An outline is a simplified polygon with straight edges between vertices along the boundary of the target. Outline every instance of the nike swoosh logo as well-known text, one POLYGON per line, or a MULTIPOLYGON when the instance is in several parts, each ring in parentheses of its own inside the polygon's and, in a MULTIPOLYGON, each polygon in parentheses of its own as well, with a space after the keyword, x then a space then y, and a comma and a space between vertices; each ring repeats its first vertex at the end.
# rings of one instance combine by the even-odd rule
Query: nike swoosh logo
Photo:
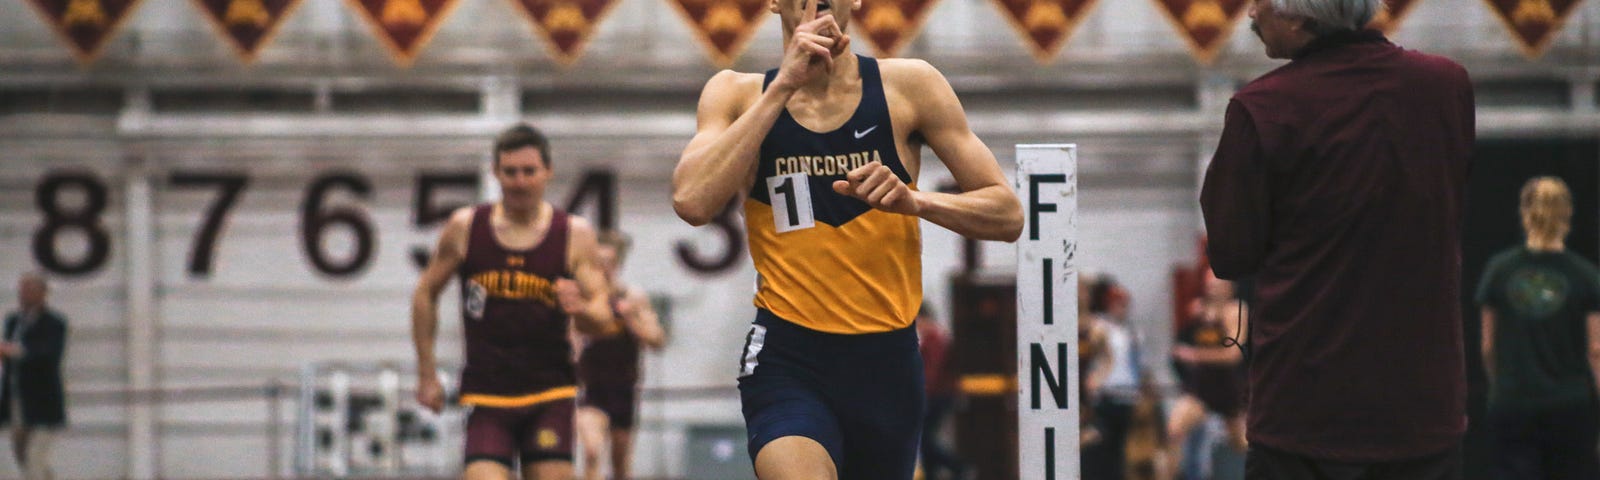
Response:
POLYGON ((861 139, 876 129, 878 125, 874 125, 868 129, 854 132, 854 139, 861 139))

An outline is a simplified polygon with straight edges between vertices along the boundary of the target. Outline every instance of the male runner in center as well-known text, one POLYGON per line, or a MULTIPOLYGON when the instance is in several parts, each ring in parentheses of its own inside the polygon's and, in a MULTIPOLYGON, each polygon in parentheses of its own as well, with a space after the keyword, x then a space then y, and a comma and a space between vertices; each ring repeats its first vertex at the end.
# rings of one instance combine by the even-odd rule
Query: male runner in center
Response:
POLYGON ((913 321, 922 299, 919 218, 973 238, 1014 242, 1022 228, 1021 208, 991 152, 970 129, 958 99, 942 74, 921 59, 876 59, 852 54, 845 26, 858 0, 774 0, 771 7, 782 20, 785 43, 782 65, 764 75, 722 71, 708 81, 699 102, 697 132, 684 151, 673 177, 673 208, 690 225, 704 225, 731 200, 742 195, 751 254, 760 279, 754 302, 758 310, 741 356, 740 391, 755 471, 763 480, 834 479, 904 480, 912 478, 923 409, 923 381, 913 321), (926 144, 953 174, 961 194, 918 191, 915 184, 926 144))

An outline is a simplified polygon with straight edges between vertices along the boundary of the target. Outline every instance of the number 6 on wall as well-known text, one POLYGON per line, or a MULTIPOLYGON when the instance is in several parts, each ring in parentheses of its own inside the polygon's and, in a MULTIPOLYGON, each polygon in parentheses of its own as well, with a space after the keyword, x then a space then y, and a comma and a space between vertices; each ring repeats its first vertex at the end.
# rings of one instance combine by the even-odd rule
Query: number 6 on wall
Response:
POLYGON ((300 228, 302 248, 315 268, 320 272, 331 276, 344 277, 352 275, 362 270, 369 264, 375 249, 373 228, 369 219, 361 210, 347 207, 331 207, 324 210, 323 205, 332 190, 342 188, 361 200, 370 196, 372 187, 366 179, 351 173, 333 173, 320 176, 310 185, 302 202, 300 228), (345 225, 350 229, 355 241, 355 253, 342 263, 329 258, 322 241, 327 229, 336 225, 345 225))

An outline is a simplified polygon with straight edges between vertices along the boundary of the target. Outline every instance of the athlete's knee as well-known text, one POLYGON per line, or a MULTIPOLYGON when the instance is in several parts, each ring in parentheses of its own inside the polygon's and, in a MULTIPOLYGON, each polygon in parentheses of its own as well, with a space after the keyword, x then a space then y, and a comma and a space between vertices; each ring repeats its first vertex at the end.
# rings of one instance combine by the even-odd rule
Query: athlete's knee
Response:
POLYGON ((762 447, 755 457, 755 468, 757 476, 760 480, 838 480, 837 469, 832 458, 824 446, 812 439, 800 436, 788 436, 773 440, 762 447))
POLYGON ((581 456, 585 465, 593 466, 597 466, 602 459, 603 448, 597 443, 592 445, 588 443, 585 443, 581 453, 581 456))
POLYGON ((473 460, 466 465, 462 477, 463 480, 512 480, 513 476, 510 466, 495 460, 473 460))
POLYGON ((552 460, 528 461, 524 462, 524 477, 530 480, 571 480, 575 478, 573 464, 569 461, 557 459, 552 460))

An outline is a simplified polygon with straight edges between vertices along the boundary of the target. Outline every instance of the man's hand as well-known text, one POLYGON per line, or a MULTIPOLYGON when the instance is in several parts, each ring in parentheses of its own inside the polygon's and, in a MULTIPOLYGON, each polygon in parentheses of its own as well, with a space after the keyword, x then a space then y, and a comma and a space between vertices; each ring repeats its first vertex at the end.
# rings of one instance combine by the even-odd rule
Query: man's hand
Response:
POLYGON ((781 90, 794 90, 807 83, 820 74, 825 74, 832 71, 834 62, 833 58, 836 54, 845 50, 849 43, 849 36, 842 31, 831 13, 818 16, 817 11, 818 0, 802 0, 806 3, 799 24, 785 49, 785 54, 778 73, 771 86, 781 90))
POLYGON ((1193 347, 1185 345, 1178 345, 1173 347, 1173 357, 1180 362, 1185 363, 1196 363, 1198 360, 1198 351, 1193 347))
POLYGON ((584 297, 580 288, 576 282, 570 279, 561 278, 556 281, 554 287, 558 302, 563 311, 569 315, 575 315, 583 313, 587 306, 584 297))
POLYGON ((444 395, 443 388, 439 381, 435 372, 430 371, 428 372, 419 372, 419 379, 416 396, 417 400, 422 406, 435 413, 441 412, 444 404, 444 395))
POLYGON ((23 356, 23 349, 20 344, 13 342, 0 342, 0 355, 9 358, 17 358, 23 356))
POLYGON ((879 162, 871 162, 848 172, 845 180, 835 181, 832 186, 837 193, 862 200, 873 208, 889 212, 915 216, 919 214, 921 209, 914 192, 888 167, 879 162))
POLYGON ((614 305, 619 316, 618 320, 626 319, 630 321, 636 318, 640 311, 640 305, 626 297, 617 300, 614 305))

